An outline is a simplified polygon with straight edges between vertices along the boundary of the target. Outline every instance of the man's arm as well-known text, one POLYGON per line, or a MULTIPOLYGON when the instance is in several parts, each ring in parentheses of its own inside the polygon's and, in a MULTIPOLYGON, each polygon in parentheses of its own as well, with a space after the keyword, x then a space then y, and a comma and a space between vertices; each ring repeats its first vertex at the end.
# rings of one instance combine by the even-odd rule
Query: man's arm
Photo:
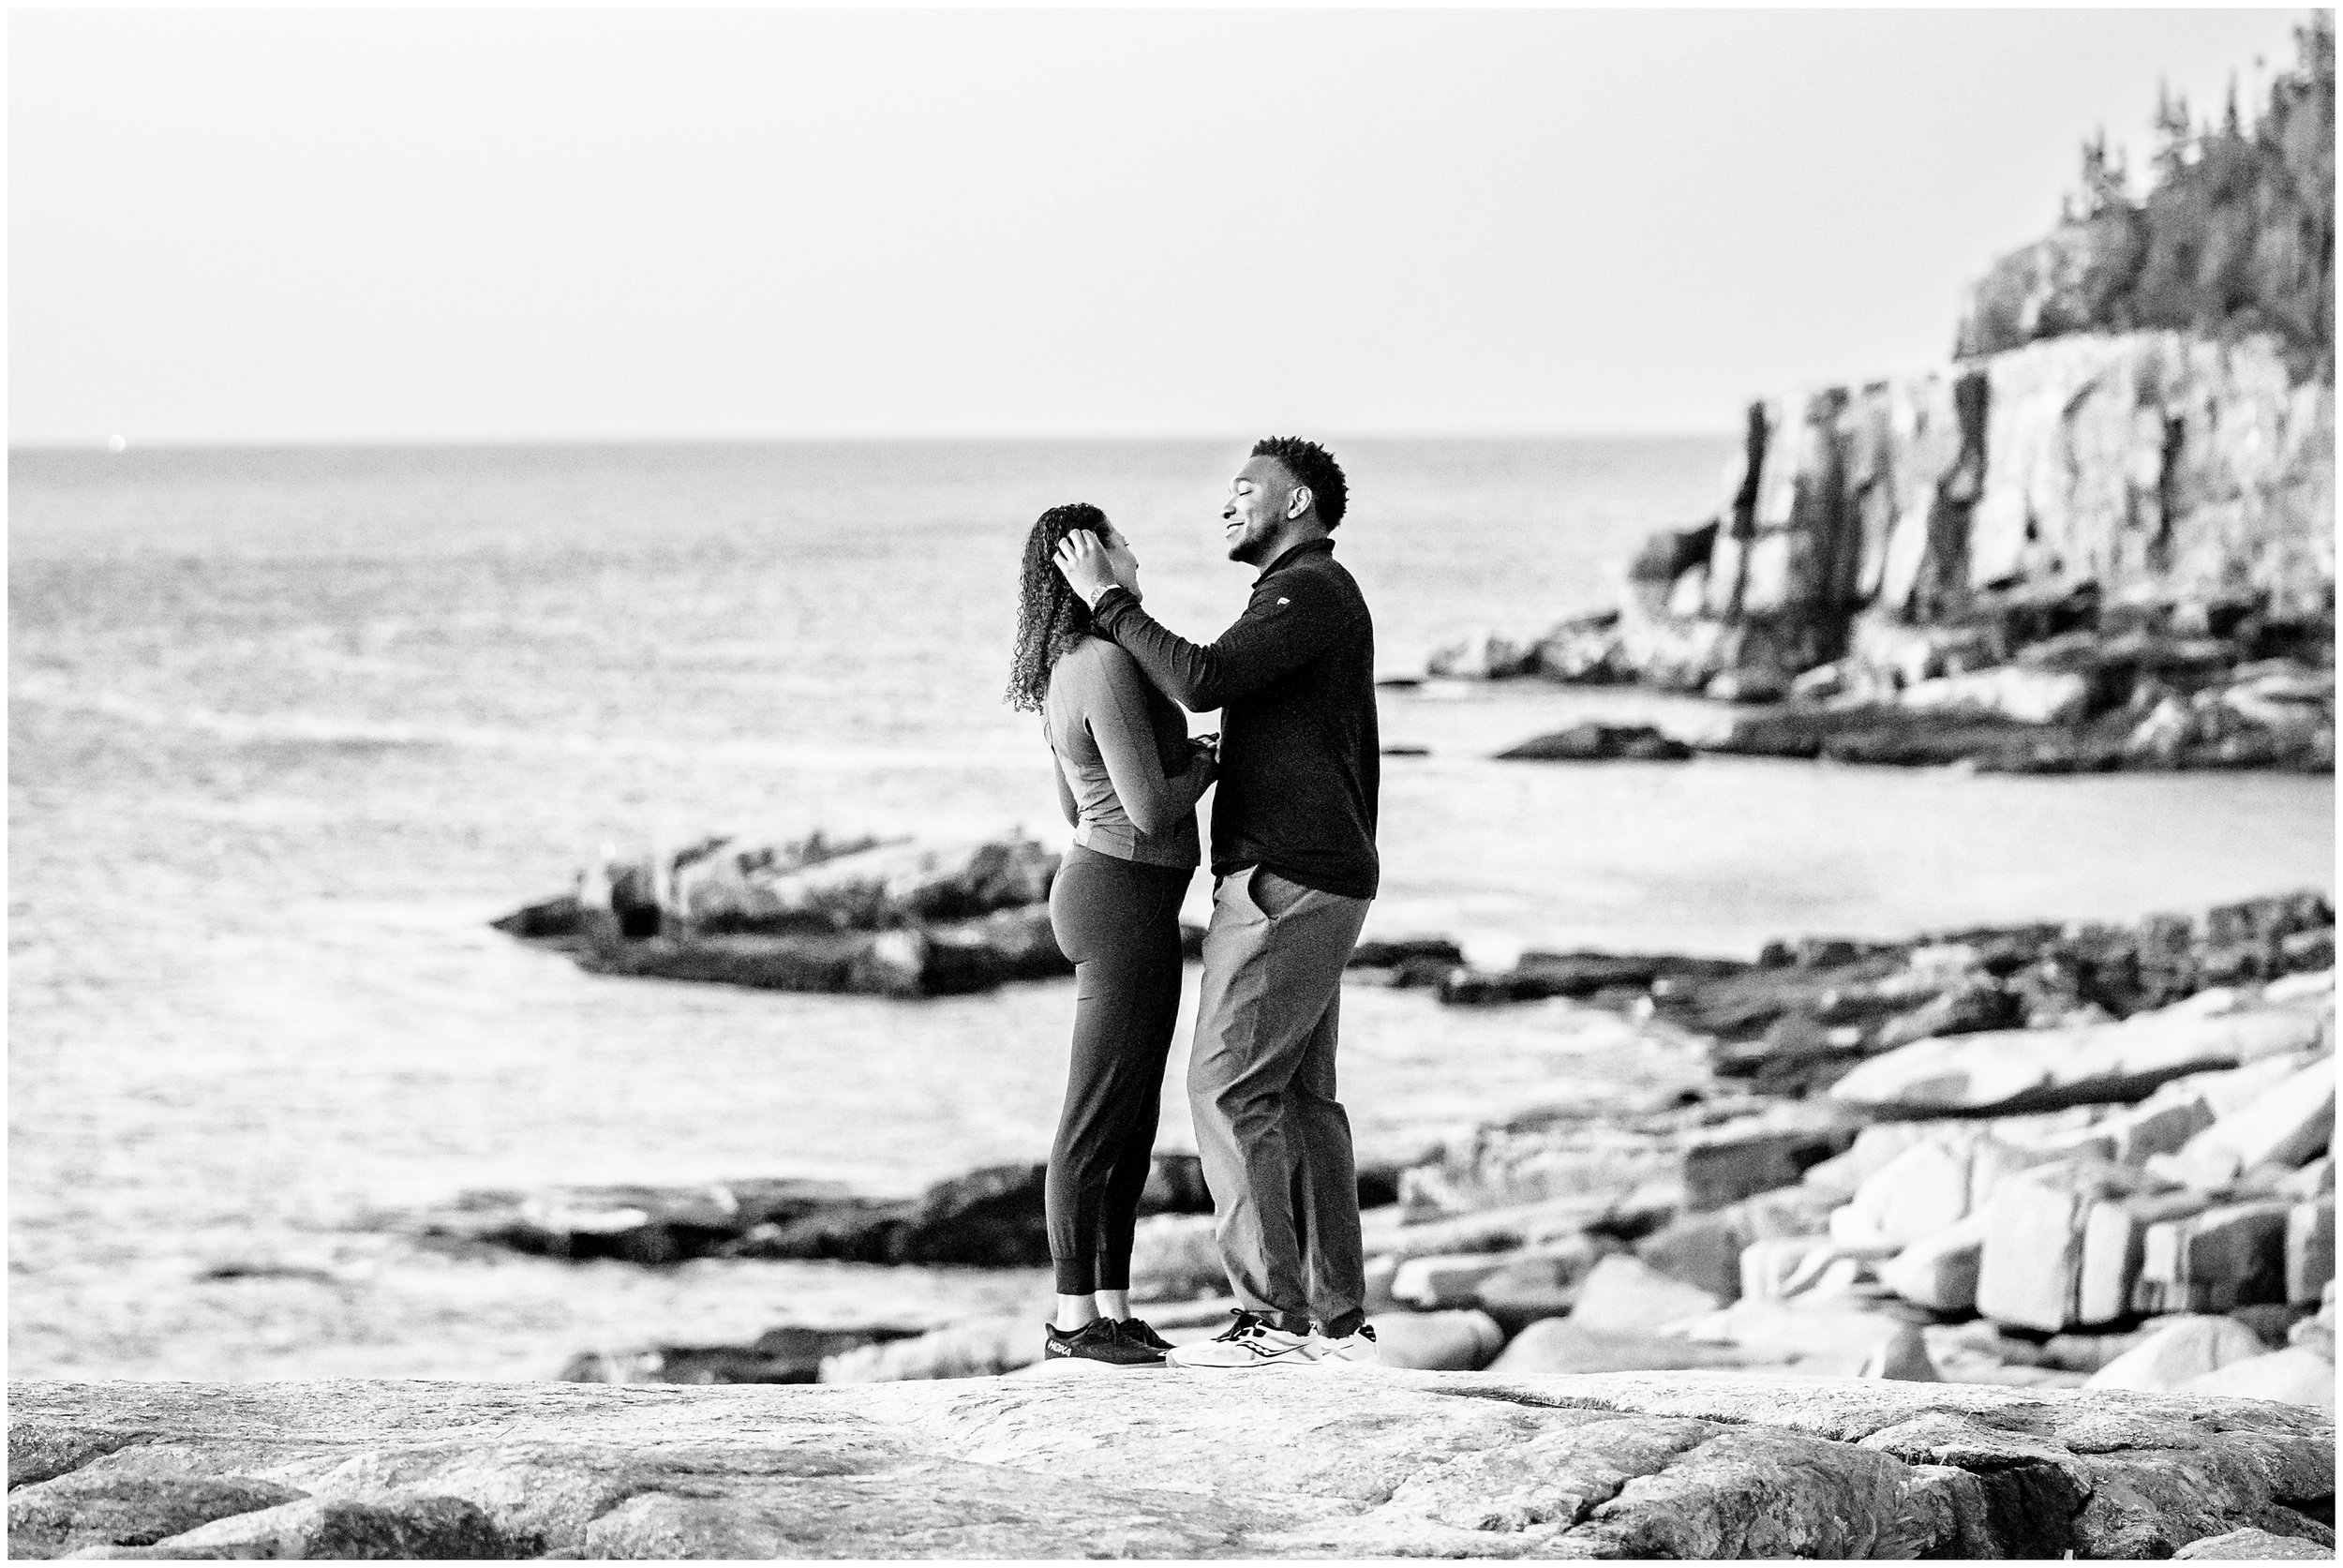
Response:
POLYGON ((1357 613, 1339 600, 1323 579, 1290 572, 1257 590, 1245 614, 1212 644, 1200 646, 1178 637, 1147 614, 1128 590, 1111 587, 1093 606, 1093 629, 1127 650, 1157 687, 1190 711, 1209 711, 1274 681, 1324 651, 1349 626, 1357 613))

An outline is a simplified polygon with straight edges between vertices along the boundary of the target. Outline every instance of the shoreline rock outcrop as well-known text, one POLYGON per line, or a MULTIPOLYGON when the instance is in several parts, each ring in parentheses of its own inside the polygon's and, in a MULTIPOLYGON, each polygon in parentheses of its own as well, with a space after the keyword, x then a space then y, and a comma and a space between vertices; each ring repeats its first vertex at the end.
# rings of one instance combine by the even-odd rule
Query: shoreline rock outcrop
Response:
POLYGON ((1131 1372, 1051 1367, 1055 1375, 856 1387, 686 1389, 418 1382, 11 1384, 9 1400, 11 1555, 127 1558, 403 1555, 501 1558, 1539 1556, 1577 1557, 2153 1557, 2248 1530, 2333 1551, 2334 1431, 2331 1416, 2249 1399, 1675 1373, 1570 1377, 1322 1370, 1237 1380, 1167 1368, 1131 1372))
MULTIPOLYGON (((1739 468, 1715 517, 1655 536, 1629 566, 1618 608, 1566 620, 1537 637, 1478 636, 1434 652, 1428 673, 1455 678, 1532 676, 1571 683, 1629 682, 1754 707, 1723 736, 1686 737, 1697 750, 1906 766, 1968 761, 1982 769, 2039 773, 2196 767, 2334 770, 2335 415, 2332 381, 2296 381, 2283 353, 2262 337, 2216 342, 2168 331, 2051 337, 1918 377, 1824 389, 1751 405, 1739 468)), ((1556 740, 1549 754, 1609 754, 1556 740)))
POLYGON ((528 905, 490 923, 512 937, 566 954, 589 973, 727 984, 761 989, 912 998, 980 993, 1008 981, 1054 978, 1073 973, 1052 932, 1046 900, 1060 857, 1024 836, 973 842, 832 841, 818 833, 778 844, 718 835, 678 848, 623 856, 611 846, 578 874, 574 890, 528 905))
MULTIPOLYGON (((627 1186, 471 1190, 438 1207, 362 1215, 360 1226, 404 1235, 426 1249, 458 1256, 500 1251, 575 1262, 608 1259, 656 1268, 708 1258, 1014 1268, 1046 1265, 1050 1261, 1043 1212, 1044 1164, 1016 1163, 980 1168, 933 1184, 915 1198, 873 1197, 834 1182, 787 1178, 748 1179, 686 1187, 627 1186)), ((1141 1201, 1142 1216, 1209 1216, 1213 1202, 1194 1154, 1158 1153, 1141 1201)), ((1363 1158, 1358 1185, 1362 1204, 1370 1208, 1395 1202, 1402 1159, 1363 1158)))
MULTIPOLYGON (((1654 955, 1532 954, 1508 975, 1478 975, 1440 938, 1361 945, 1355 982, 1433 986, 1459 1004, 1560 995, 1619 1008, 1678 1046, 1705 1044, 1710 1072, 1639 1104, 1537 1107, 1360 1172, 1370 1307, 1393 1365, 1555 1372, 1708 1366, 2039 1387, 2077 1385, 2140 1346, 2211 1315, 2259 1344, 2255 1355, 2188 1368, 2232 1389, 2316 1401, 2334 1351, 2334 911, 2308 890, 2124 926, 1987 927, 1894 943, 1808 938, 1772 943, 1754 964, 1654 955)), ((820 1183, 738 1183, 720 1190, 476 1194, 444 1210, 390 1221, 427 1245, 664 1263, 699 1256, 1033 1266, 1047 1262, 1037 1166, 1007 1166, 942 1183, 920 1200, 875 1200, 820 1183)), ((987 1318, 907 1336, 881 1322, 849 1329, 784 1323, 752 1345, 655 1346, 580 1359, 566 1375, 601 1381, 762 1381, 966 1378, 1013 1370, 1038 1357, 1034 1322, 987 1318)), ((1193 1156, 1159 1156, 1135 1243, 1132 1285, 1143 1314, 1201 1334, 1226 1306, 1209 1196, 1193 1156)), ((2186 1356, 2145 1356, 2176 1384, 2186 1356)))

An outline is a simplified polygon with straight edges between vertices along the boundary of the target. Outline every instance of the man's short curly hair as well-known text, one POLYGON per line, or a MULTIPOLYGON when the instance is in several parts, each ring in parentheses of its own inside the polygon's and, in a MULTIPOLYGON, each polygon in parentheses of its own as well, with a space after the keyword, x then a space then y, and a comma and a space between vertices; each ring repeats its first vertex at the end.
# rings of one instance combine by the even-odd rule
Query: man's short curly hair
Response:
POLYGON ((1334 455, 1315 442, 1293 437, 1275 437, 1260 440, 1251 450, 1251 456, 1272 456, 1286 468, 1295 480, 1311 491, 1320 518, 1330 531, 1339 525, 1347 506, 1347 481, 1334 455))

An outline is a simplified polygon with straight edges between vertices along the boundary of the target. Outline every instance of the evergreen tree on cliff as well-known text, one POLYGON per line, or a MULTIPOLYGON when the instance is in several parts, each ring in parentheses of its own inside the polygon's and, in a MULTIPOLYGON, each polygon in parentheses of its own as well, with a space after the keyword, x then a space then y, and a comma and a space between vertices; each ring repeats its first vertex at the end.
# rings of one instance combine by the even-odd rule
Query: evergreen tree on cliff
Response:
POLYGON ((1965 357, 2070 332, 2171 328, 2221 337, 2265 332, 2279 341, 2297 377, 2333 381, 2335 371, 2335 28, 2333 13, 2321 9, 2295 29, 2296 60, 2274 80, 2261 112, 2248 126, 2232 83, 2219 126, 2194 124, 2186 99, 2160 88, 2153 124, 2158 134, 2151 187, 2135 202, 2102 134, 2084 143, 2080 191, 2064 203, 2065 223, 2048 240, 2002 260, 1977 287, 1955 352, 1965 357))

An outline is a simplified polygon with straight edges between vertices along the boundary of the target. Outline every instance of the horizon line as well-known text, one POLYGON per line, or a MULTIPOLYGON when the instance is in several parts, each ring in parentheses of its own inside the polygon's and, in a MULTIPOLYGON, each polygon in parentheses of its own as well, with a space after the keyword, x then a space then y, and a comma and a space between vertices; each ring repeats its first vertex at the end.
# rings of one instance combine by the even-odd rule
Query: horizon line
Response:
MULTIPOLYGON (((116 448, 112 437, 8 441, 9 455, 64 453, 124 455, 133 452, 383 450, 610 446, 736 446, 841 444, 1023 444, 1215 443, 1256 441, 1261 436, 1230 432, 1022 433, 932 431, 690 435, 496 435, 123 439, 116 448)), ((1737 439, 1740 431, 1723 426, 1712 428, 1406 430, 1322 432, 1329 442, 1737 439)))

